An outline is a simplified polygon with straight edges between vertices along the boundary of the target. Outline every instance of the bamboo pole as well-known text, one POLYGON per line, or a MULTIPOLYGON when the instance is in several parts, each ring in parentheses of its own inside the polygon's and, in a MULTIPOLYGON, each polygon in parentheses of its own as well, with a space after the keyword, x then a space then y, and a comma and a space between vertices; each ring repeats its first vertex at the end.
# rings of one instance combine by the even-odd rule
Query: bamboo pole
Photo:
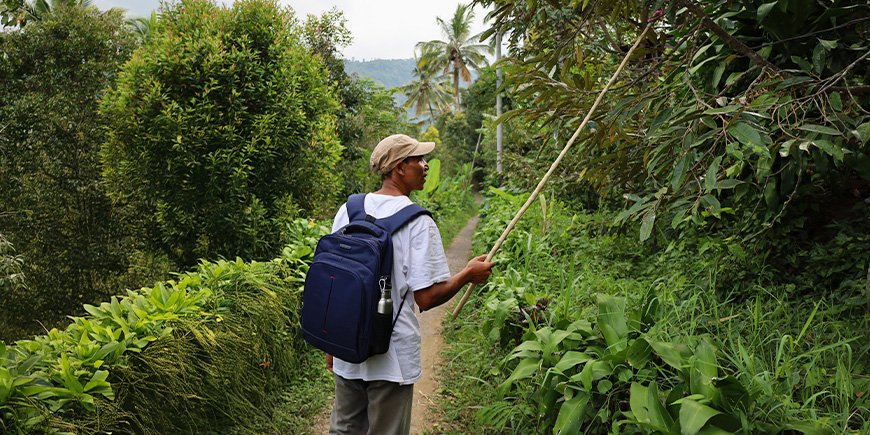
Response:
MULTIPOLYGON (((555 171, 572 146, 582 130, 586 126, 595 110, 600 103, 606 93, 615 82, 618 76, 627 63, 632 54, 644 38, 652 24, 648 24, 627 53, 607 84, 599 94, 583 120, 561 152, 525 203, 517 213, 496 242, 488 254, 485 261, 490 262, 500 248, 504 241, 522 216, 535 200, 549 179, 555 171)), ((467 301, 476 285, 473 282, 466 291, 459 302, 454 309, 452 315, 455 319, 464 305, 467 301)))

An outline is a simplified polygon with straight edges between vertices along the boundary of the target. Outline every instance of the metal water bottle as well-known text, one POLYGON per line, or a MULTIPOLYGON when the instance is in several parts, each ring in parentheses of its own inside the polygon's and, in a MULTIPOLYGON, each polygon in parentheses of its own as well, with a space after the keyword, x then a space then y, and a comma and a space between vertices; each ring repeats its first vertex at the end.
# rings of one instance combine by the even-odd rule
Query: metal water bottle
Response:
POLYGON ((377 313, 381 314, 392 315, 393 309, 393 302, 391 298, 392 285, 390 276, 385 276, 380 278, 379 283, 381 294, 377 307, 377 313))

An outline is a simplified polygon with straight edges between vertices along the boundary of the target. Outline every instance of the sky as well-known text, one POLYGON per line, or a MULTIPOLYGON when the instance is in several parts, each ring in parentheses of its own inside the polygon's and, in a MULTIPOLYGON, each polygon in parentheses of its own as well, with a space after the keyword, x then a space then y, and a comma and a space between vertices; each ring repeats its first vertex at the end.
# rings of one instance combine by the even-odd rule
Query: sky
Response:
MULTIPOLYGON (((414 57, 413 50, 417 42, 443 38, 435 17, 440 17, 446 21, 451 18, 459 2, 454 0, 279 0, 282 4, 291 6, 300 18, 310 14, 320 14, 335 7, 343 11, 347 21, 347 26, 353 37, 353 43, 342 51, 345 58, 358 60, 383 59, 401 59, 414 57)), ((146 17, 159 6, 160 0, 94 0, 93 4, 102 9, 117 7, 126 9, 129 17, 146 17)), ((486 12, 477 6, 472 27, 472 33, 478 33, 486 29, 483 22, 486 12)))

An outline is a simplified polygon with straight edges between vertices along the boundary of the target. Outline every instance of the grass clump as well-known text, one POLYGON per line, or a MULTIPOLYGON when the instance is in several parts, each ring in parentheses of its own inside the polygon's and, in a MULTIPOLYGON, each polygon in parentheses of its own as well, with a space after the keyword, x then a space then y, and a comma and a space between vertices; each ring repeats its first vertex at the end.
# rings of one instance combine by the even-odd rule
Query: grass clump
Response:
MULTIPOLYGON (((772 262, 746 254, 751 249, 714 235, 683 238, 658 247, 639 243, 608 224, 613 218, 605 212, 585 213, 568 210, 546 199, 529 211, 496 257, 499 271, 472 299, 453 328, 446 328, 443 410, 446 421, 439 422, 447 433, 705 433, 865 433, 870 427, 870 403, 867 398, 870 349, 867 334, 870 325, 865 306, 857 302, 864 291, 856 272, 835 268, 843 278, 831 289, 806 283, 800 287, 768 265, 772 262)), ((479 246, 491 244, 527 196, 496 190, 483 207, 484 218, 474 241, 479 246)), ((823 273, 817 262, 803 276, 823 273)), ((854 270, 867 270, 866 260, 854 270)), ((805 261, 809 254, 796 254, 805 261)))

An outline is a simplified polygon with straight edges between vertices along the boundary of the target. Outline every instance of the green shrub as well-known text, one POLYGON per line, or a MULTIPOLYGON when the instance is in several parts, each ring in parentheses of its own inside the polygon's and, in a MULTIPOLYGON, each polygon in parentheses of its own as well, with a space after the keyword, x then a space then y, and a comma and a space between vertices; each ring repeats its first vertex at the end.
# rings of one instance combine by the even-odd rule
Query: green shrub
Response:
POLYGON ((47 431, 166 433, 198 433, 228 429, 252 432, 271 418, 271 411, 277 404, 274 395, 309 372, 304 367, 311 356, 298 333, 301 284, 313 253, 311 242, 327 231, 326 227, 305 221, 295 221, 292 230, 300 238, 284 249, 281 257, 266 263, 234 261, 202 262, 196 271, 179 275, 176 279, 132 292, 97 306, 85 305, 88 316, 78 317, 63 331, 54 329, 32 340, 21 340, 10 346, 0 343, 0 430, 15 433, 47 431))
POLYGON ((117 82, 102 101, 101 112, 108 125, 108 138, 103 147, 104 174, 111 197, 122 206, 125 221, 143 236, 152 250, 165 253, 177 264, 188 268, 200 258, 270 258, 279 247, 282 213, 298 208, 316 214, 330 208, 340 180, 335 174, 341 149, 335 133, 335 113, 338 106, 322 63, 301 42, 300 30, 290 10, 279 8, 273 0, 237 1, 230 10, 206 0, 190 0, 164 8, 149 40, 122 69, 117 82))
POLYGON ((0 338, 10 339, 45 330, 39 322, 50 327, 64 321, 71 308, 105 299, 117 289, 126 269, 127 241, 100 180, 99 148, 105 136, 97 112, 98 98, 113 79, 120 65, 128 59, 135 45, 119 11, 100 12, 94 8, 57 6, 51 13, 20 28, 0 30, 0 192, 0 227, 23 260, 22 268, 27 286, 0 292, 0 338))
MULTIPOLYGON (((860 297, 863 289, 856 285, 840 285, 835 293, 821 280, 810 298, 801 296, 787 278, 765 271, 770 263, 747 256, 734 241, 707 236, 675 242, 658 251, 614 230, 610 213, 572 213, 547 197, 529 210, 497 255, 498 271, 486 287, 477 292, 464 312, 460 328, 448 329, 450 367, 446 367, 445 391, 451 396, 446 415, 467 422, 457 432, 542 433, 608 432, 617 426, 622 433, 716 433, 716 429, 744 433, 864 433, 870 426, 870 403, 865 395, 870 383, 864 374, 870 364, 870 345, 867 334, 868 318, 860 305, 842 303, 860 297), (728 277, 741 268, 748 273, 728 277)), ((492 243, 528 195, 495 190, 483 207, 484 218, 474 240, 478 246, 492 243)), ((865 271, 830 266, 826 269, 849 276, 848 283, 860 280, 865 271)), ((818 257, 808 270, 818 270, 830 262, 818 257)), ((850 257, 837 262, 848 265, 859 259, 850 257)))

